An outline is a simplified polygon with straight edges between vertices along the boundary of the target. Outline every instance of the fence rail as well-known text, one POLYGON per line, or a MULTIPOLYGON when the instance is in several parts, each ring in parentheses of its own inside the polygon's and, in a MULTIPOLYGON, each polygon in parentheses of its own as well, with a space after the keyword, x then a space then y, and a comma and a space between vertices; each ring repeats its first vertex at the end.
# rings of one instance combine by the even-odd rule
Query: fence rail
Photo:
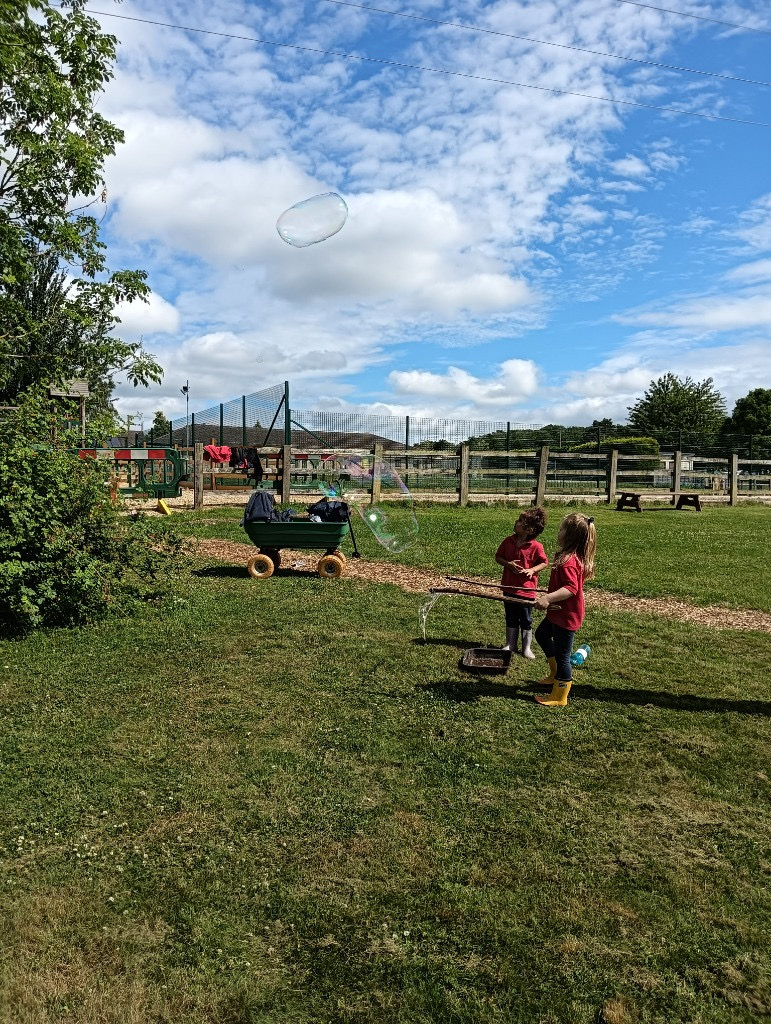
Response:
MULTIPOLYGON (((382 493, 380 475, 402 481, 413 498, 449 498, 464 506, 472 500, 496 498, 541 503, 549 498, 581 498, 613 502, 622 491, 639 493, 643 499, 665 498, 689 492, 734 504, 740 499, 771 497, 771 459, 709 458, 684 460, 680 452, 675 452, 670 471, 660 469, 660 461, 650 455, 624 454, 615 449, 601 455, 551 451, 547 446, 528 451, 485 451, 462 445, 453 453, 381 448, 379 444, 369 448, 341 449, 282 446, 258 446, 264 469, 263 486, 272 486, 287 502, 293 493, 322 494, 332 481, 342 479, 344 487, 356 489, 355 479, 347 479, 346 464, 352 457, 367 459, 375 468, 370 497, 399 498, 402 490, 382 493)), ((195 478, 210 488, 222 490, 252 489, 254 485, 244 474, 214 467, 204 469, 203 444, 195 443, 195 478)))

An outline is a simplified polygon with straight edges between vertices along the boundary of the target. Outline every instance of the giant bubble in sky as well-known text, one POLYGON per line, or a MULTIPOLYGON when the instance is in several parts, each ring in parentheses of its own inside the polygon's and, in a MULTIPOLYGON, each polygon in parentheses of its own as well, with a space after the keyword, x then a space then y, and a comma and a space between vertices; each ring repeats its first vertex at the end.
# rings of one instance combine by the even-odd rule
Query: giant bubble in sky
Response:
POLYGON ((315 196, 295 204, 281 214, 276 223, 277 230, 282 239, 289 244, 296 247, 306 247, 325 240, 340 231, 346 221, 348 214, 348 206, 339 194, 332 192, 315 196))

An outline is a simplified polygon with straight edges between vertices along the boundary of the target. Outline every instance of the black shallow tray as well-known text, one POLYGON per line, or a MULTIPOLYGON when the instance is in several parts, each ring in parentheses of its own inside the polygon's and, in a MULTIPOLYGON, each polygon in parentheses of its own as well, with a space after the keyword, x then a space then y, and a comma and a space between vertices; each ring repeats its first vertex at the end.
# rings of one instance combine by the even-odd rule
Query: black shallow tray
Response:
POLYGON ((508 671, 511 660, 511 651, 503 650, 499 648, 473 648, 465 651, 460 661, 460 667, 466 670, 490 674, 504 674, 508 671))

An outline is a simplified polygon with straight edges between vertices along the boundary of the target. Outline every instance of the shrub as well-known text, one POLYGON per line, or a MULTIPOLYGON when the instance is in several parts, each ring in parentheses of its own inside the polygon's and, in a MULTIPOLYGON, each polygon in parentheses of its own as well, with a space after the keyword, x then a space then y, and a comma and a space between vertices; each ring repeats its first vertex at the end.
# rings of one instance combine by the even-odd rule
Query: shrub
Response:
POLYGON ((652 471, 658 469, 660 464, 660 451, 659 442, 651 437, 629 437, 615 438, 609 437, 602 440, 599 444, 595 441, 569 447, 569 451, 579 453, 601 453, 606 454, 613 448, 618 449, 619 454, 640 455, 650 454, 652 458, 639 461, 635 463, 635 469, 642 471, 652 471))
POLYGON ((40 626, 72 625, 90 621, 113 611, 124 611, 137 601, 160 598, 167 592, 181 541, 171 525, 141 518, 132 522, 110 498, 106 485, 109 465, 92 459, 82 460, 67 446, 80 444, 72 435, 61 436, 56 444, 51 442, 51 415, 44 398, 29 395, 17 411, 0 420, 0 620, 15 634, 40 626))

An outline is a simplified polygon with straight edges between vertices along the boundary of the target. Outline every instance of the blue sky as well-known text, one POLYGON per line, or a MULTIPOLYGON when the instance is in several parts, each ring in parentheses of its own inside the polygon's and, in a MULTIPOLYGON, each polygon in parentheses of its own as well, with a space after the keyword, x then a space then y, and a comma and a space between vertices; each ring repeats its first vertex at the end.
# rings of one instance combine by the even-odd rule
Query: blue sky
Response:
POLYGON ((533 422, 587 423, 607 415, 620 422, 651 380, 667 371, 714 380, 730 405, 753 387, 771 387, 771 70, 771 9, 766 0, 714 4, 671 0, 671 13, 623 0, 442 0, 372 0, 391 15, 329 0, 195 0, 114 4, 101 0, 102 25, 120 39, 118 67, 98 109, 125 130, 126 142, 108 163, 104 232, 111 266, 147 269, 153 299, 121 310, 123 336, 142 339, 166 369, 164 383, 147 391, 120 384, 116 403, 122 414, 185 414, 180 386, 190 379, 191 411, 289 379, 295 407, 533 422), (294 249, 279 238, 274 222, 293 203, 330 190, 345 197, 350 218, 337 235, 309 248, 294 249), (457 73, 452 75, 313 52, 321 49, 457 73), (207 31, 156 26, 129 18, 154 20, 207 31), (674 107, 726 120, 671 113, 674 107))

